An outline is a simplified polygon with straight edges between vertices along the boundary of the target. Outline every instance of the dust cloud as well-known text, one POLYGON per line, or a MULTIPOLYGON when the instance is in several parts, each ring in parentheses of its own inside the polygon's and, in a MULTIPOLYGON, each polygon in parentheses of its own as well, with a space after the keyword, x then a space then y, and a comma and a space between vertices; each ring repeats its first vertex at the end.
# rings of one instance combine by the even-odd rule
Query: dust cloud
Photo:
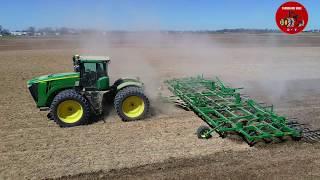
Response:
POLYGON ((289 80, 319 78, 316 59, 319 55, 310 48, 301 46, 300 40, 303 41, 303 36, 299 39, 287 36, 266 34, 262 35, 246 34, 210 34, 188 33, 174 33, 139 31, 141 32, 130 32, 108 33, 104 35, 95 35, 87 37, 82 37, 82 43, 81 54, 105 55, 110 56, 112 60, 109 70, 111 77, 139 77, 145 84, 148 92, 151 96, 156 97, 162 82, 166 79, 176 77, 199 75, 203 74, 207 77, 211 78, 218 76, 227 81, 232 83, 239 84, 246 81, 255 81, 255 86, 269 92, 268 95, 271 100, 276 100, 288 91, 287 84, 289 80))
POLYGON ((109 73, 113 81, 121 77, 139 77, 145 83, 147 92, 153 97, 157 97, 163 80, 177 77, 201 75, 211 78, 218 76, 228 82, 241 85, 248 81, 254 81, 254 87, 249 83, 245 83, 252 89, 258 87, 270 92, 267 97, 272 100, 276 100, 288 91, 287 84, 289 80, 319 78, 317 59, 320 55, 314 47, 320 44, 312 44, 317 37, 307 35, 289 36, 278 33, 253 34, 245 33, 197 33, 178 31, 174 33, 168 33, 162 25, 159 15, 135 4, 127 3, 130 8, 116 7, 125 12, 124 16, 130 21, 123 25, 114 18, 105 15, 105 7, 98 3, 87 8, 92 8, 91 13, 97 18, 91 19, 71 13, 64 19, 64 24, 83 24, 85 28, 92 28, 113 30, 119 28, 124 31, 98 32, 94 34, 80 37, 80 43, 81 47, 78 51, 79 54, 88 55, 103 55, 110 56, 112 61, 109 67, 109 73))

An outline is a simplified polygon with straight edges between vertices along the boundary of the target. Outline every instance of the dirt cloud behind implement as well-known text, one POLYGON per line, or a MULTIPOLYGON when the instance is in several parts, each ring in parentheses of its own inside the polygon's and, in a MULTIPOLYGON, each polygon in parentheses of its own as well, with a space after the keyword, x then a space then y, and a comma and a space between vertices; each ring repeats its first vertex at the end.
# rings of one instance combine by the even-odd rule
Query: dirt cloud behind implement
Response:
POLYGON ((303 41, 312 37, 307 36, 295 37, 269 34, 271 35, 233 34, 217 34, 213 35, 207 34, 179 33, 152 32, 144 31, 139 32, 129 32, 107 33, 103 36, 93 35, 80 38, 81 54, 107 55, 111 57, 112 61, 110 72, 111 77, 126 77, 139 76, 148 88, 148 92, 154 97, 162 81, 166 78, 195 75, 199 75, 203 74, 210 77, 219 76, 231 82, 246 81, 254 80, 258 82, 261 87, 271 91, 271 99, 277 99, 287 91, 286 80, 298 79, 319 78, 318 71, 314 64, 316 60, 316 53, 311 49, 314 47, 306 48, 299 46, 313 46, 314 44, 308 44, 303 41), (290 63, 286 60, 290 58, 290 63), (129 47, 135 47, 134 50, 129 47))

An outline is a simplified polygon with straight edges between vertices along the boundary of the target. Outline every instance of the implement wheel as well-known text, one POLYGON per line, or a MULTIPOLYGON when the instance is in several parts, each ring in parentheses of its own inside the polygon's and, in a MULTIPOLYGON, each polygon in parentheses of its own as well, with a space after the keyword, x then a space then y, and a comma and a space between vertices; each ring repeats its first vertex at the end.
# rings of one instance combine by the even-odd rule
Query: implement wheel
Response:
POLYGON ((89 118, 90 112, 90 108, 89 104, 85 98, 74 90, 65 90, 56 95, 50 107, 50 113, 54 121, 61 127, 70 127, 79 125, 86 124, 89 118))
POLYGON ((200 126, 197 130, 197 137, 200 139, 208 139, 212 137, 212 135, 208 132, 210 132, 210 128, 207 126, 200 126))
POLYGON ((118 92, 115 97, 114 104, 116 111, 120 118, 124 121, 130 121, 137 120, 145 118, 149 111, 150 105, 148 98, 146 96, 141 88, 137 87, 126 87, 118 92))

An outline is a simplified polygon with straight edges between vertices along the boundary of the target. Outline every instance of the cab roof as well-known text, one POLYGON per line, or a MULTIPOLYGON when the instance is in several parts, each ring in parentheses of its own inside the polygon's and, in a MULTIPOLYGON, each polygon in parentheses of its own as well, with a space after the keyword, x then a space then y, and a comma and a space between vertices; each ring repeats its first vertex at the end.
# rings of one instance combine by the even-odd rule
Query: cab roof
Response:
POLYGON ((111 59, 107 56, 79 56, 79 59, 78 60, 82 62, 98 62, 105 61, 109 62, 110 60, 111 59))

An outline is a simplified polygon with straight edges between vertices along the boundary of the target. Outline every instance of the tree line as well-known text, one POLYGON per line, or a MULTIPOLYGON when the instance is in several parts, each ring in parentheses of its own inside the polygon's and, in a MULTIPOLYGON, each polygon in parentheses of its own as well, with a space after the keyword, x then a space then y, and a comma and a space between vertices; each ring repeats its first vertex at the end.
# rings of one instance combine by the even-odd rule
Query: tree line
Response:
POLYGON ((0 35, 10 35, 11 34, 9 30, 4 28, 0 25, 0 35))
POLYGON ((11 31, 7 29, 3 28, 4 27, 0 25, 0 34, 4 36, 7 35, 14 35, 13 32, 17 34, 19 33, 23 33, 23 35, 33 36, 38 35, 44 35, 42 36, 51 35, 72 35, 79 34, 94 33, 99 31, 92 29, 79 29, 63 27, 59 28, 46 27, 42 28, 38 28, 38 29, 32 26, 29 27, 23 30, 11 31))
MULTIPOLYGON (((118 33, 135 32, 133 31, 123 31, 119 30, 119 31, 115 30, 111 31, 106 31, 91 29, 80 29, 64 27, 56 28, 49 27, 39 28, 38 29, 32 26, 29 27, 23 30, 22 30, 11 32, 7 29, 0 25, 0 35, 5 36, 14 35, 21 34, 19 35, 38 36, 63 35, 75 35, 80 34, 109 33, 118 33)), ((173 34, 178 33, 204 33, 208 34, 213 33, 254 33, 252 34, 261 33, 276 33, 280 32, 279 30, 275 29, 255 29, 237 28, 233 28, 235 29, 230 29, 210 30, 188 31, 160 31, 160 32, 173 34)), ((308 30, 304 32, 320 32, 320 30, 318 29, 314 29, 312 30, 308 30)))

